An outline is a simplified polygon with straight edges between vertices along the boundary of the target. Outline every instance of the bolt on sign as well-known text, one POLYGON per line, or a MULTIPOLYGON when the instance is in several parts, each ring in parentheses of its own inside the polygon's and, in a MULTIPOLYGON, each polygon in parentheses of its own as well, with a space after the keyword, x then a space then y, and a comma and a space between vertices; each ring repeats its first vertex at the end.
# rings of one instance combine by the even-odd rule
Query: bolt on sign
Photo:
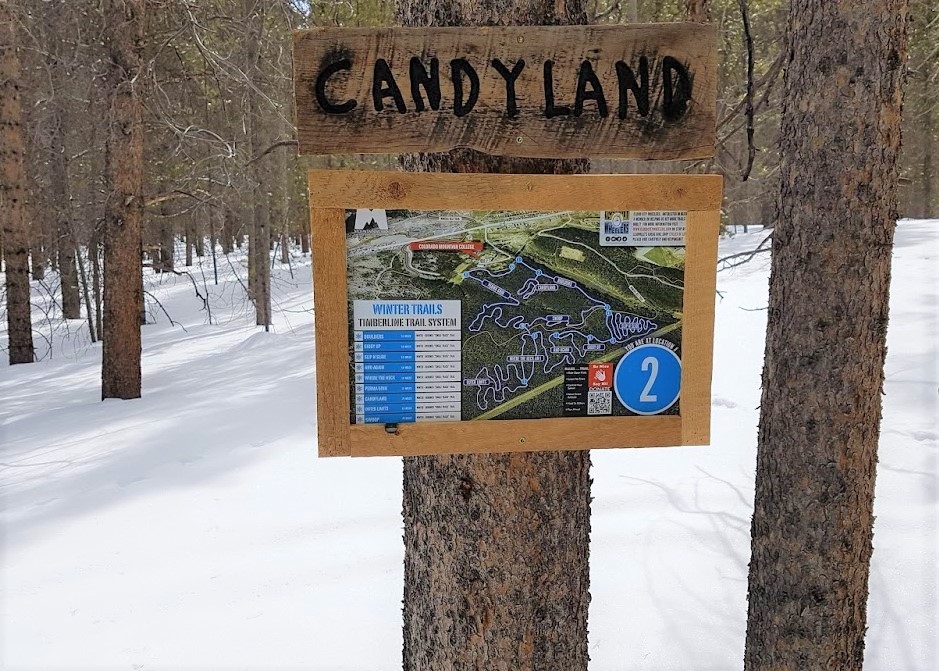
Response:
POLYGON ((697 22, 622 26, 564 26, 440 28, 318 28, 294 33, 295 87, 299 148, 302 154, 432 152, 467 147, 494 155, 541 157, 609 157, 655 159, 703 158, 712 156, 714 150, 717 64, 717 29, 697 22))
POLYGON ((662 446, 709 443, 710 395, 717 242, 723 178, 716 175, 517 175, 315 171, 309 173, 314 262, 319 451, 321 456, 407 455, 662 446))

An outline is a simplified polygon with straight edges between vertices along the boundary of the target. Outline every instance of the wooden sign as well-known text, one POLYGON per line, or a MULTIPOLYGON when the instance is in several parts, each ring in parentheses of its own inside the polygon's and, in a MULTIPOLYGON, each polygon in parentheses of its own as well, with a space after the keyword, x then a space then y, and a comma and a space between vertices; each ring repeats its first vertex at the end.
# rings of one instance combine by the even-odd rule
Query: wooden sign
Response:
POLYGON ((313 171, 309 175, 314 265, 319 454, 323 456, 411 455, 556 450, 706 444, 709 440, 712 339, 722 177, 714 175, 518 175, 313 171))
POLYGON ((469 28, 321 28, 295 33, 295 88, 299 149, 302 154, 430 152, 466 147, 495 155, 542 157, 611 157, 653 159, 705 158, 713 154, 715 131, 717 30, 712 26, 693 22, 620 26, 473 27, 469 28))

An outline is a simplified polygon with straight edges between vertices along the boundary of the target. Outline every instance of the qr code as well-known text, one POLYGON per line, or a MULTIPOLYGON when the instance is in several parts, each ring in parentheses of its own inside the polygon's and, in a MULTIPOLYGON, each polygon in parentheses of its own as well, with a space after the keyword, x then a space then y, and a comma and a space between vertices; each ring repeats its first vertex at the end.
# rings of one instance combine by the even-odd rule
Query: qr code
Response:
POLYGON ((612 412, 612 390, 589 390, 587 396, 587 415, 610 415, 612 412))

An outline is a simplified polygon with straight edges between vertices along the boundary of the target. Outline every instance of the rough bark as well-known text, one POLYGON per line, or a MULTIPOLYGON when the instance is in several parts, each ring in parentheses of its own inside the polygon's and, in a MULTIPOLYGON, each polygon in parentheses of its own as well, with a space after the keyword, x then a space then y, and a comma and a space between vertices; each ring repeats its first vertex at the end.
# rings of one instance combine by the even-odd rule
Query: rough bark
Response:
POLYGON ((9 364, 30 363, 35 359, 32 335, 29 274, 29 237, 26 208, 25 139, 20 93, 21 69, 14 24, 9 5, 0 1, 0 220, 4 249, 9 364))
POLYGON ((774 237, 752 537, 745 667, 746 671, 857 670, 862 669, 872 534, 872 508, 880 418, 892 244, 896 213, 897 161, 900 144, 901 82, 906 56, 907 0, 857 0, 849 3, 824 0, 792 0, 788 32, 789 50, 782 109, 779 214, 774 237))
MULTIPOLYGON (((587 620, 589 600, 590 452, 563 452, 404 458, 403 493, 405 559, 403 668, 410 671, 501 669, 559 669, 574 671, 588 667, 587 620)), ((483 4, 452 0, 429 4, 413 1, 398 1, 397 18, 402 25, 488 25, 585 23, 585 10, 579 0, 563 2, 501 0, 483 4)), ((431 171, 569 173, 587 171, 587 161, 513 160, 493 158, 469 150, 403 158, 406 169, 431 171)))
POLYGON ((146 0, 105 0, 103 4, 107 55, 105 76, 110 106, 109 130, 106 148, 106 177, 108 189, 104 220, 104 310, 103 321, 102 398, 138 398, 141 394, 141 341, 142 271, 141 266, 143 201, 141 195, 143 167, 143 142, 138 74, 140 70, 146 0))

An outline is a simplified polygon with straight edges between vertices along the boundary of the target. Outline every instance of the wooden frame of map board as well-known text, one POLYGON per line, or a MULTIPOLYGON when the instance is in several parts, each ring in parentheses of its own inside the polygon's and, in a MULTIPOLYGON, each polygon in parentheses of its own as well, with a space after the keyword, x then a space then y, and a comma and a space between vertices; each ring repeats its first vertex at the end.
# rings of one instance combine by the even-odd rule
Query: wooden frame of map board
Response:
POLYGON ((440 454, 570 450, 708 444, 710 439, 710 399, 717 245, 723 179, 716 175, 530 175, 462 174, 312 170, 309 175, 314 281, 319 456, 406 456, 440 454), (350 361, 350 325, 348 295, 346 211, 350 209, 444 211, 524 211, 547 212, 578 210, 686 211, 683 301, 681 311, 680 404, 678 415, 565 417, 402 423, 391 425, 354 423, 351 418, 350 361))

